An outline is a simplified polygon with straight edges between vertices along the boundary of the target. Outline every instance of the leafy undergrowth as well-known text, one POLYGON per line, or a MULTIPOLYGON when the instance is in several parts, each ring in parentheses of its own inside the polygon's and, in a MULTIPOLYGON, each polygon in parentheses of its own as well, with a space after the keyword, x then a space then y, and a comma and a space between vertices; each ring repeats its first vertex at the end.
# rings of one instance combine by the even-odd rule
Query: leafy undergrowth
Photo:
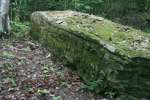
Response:
POLYGON ((93 94, 82 89, 83 84, 78 76, 71 70, 66 67, 65 67, 54 57, 46 50, 39 45, 39 44, 32 41, 26 40, 2 40, 4 41, 0 41, 0 100, 102 100, 98 97, 93 94))
POLYGON ((13 21, 11 23, 11 29, 12 27, 11 34, 12 36, 11 37, 19 39, 18 38, 20 39, 23 38, 28 38, 29 36, 30 24, 27 20, 27 22, 13 21))

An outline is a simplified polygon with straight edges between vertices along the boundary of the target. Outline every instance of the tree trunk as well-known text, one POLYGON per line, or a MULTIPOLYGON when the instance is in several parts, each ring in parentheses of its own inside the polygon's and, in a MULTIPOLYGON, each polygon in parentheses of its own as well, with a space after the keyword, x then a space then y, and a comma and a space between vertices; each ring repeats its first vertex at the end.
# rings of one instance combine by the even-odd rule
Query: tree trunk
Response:
POLYGON ((9 6, 10 0, 0 0, 0 32, 1 36, 8 36, 9 34, 10 27, 9 18, 9 6))

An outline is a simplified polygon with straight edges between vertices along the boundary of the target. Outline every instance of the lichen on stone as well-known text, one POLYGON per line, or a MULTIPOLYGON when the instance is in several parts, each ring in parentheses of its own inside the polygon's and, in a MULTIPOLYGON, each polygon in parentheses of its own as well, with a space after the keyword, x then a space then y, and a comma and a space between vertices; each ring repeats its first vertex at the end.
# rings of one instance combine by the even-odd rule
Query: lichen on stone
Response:
POLYGON ((142 98, 143 97, 150 98, 149 94, 150 90, 150 75, 150 40, 148 37, 144 36, 142 31, 134 29, 134 28, 118 24, 106 19, 92 15, 71 11, 50 11, 46 12, 37 12, 33 13, 31 18, 32 22, 31 36, 41 42, 45 46, 56 56, 65 64, 70 64, 77 72, 86 83, 90 82, 94 82, 96 81, 98 85, 95 89, 95 91, 103 92, 112 91, 117 91, 121 94, 127 94, 132 95, 136 97, 142 98))

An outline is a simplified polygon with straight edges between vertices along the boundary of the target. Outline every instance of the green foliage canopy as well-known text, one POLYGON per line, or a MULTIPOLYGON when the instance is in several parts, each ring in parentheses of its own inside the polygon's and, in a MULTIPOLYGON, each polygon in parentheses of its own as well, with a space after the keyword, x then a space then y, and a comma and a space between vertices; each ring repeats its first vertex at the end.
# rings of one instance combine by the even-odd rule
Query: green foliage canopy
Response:
POLYGON ((101 14, 105 13, 110 14, 113 12, 114 13, 127 13, 125 12, 130 10, 139 11, 146 11, 150 10, 150 0, 11 0, 11 8, 10 12, 11 14, 11 18, 15 19, 24 20, 28 20, 31 13, 35 11, 50 10, 63 10, 70 9, 93 14, 101 14))

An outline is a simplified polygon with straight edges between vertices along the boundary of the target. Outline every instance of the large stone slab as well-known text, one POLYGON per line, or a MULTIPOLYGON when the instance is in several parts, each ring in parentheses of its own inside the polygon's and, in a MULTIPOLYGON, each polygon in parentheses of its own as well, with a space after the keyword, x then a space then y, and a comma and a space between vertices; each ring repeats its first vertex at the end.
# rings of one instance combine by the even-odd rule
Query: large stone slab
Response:
POLYGON ((66 64, 70 64, 70 66, 74 68, 85 82, 90 83, 95 83, 98 85, 92 85, 96 91, 105 93, 106 92, 118 91, 121 94, 126 94, 135 96, 139 98, 143 97, 150 98, 150 40, 148 37, 144 36, 142 31, 129 27, 118 24, 106 19, 92 15, 85 14, 77 12, 69 11, 50 11, 46 12, 36 12, 31 15, 32 25, 31 36, 39 41, 51 51, 55 55, 66 64))

